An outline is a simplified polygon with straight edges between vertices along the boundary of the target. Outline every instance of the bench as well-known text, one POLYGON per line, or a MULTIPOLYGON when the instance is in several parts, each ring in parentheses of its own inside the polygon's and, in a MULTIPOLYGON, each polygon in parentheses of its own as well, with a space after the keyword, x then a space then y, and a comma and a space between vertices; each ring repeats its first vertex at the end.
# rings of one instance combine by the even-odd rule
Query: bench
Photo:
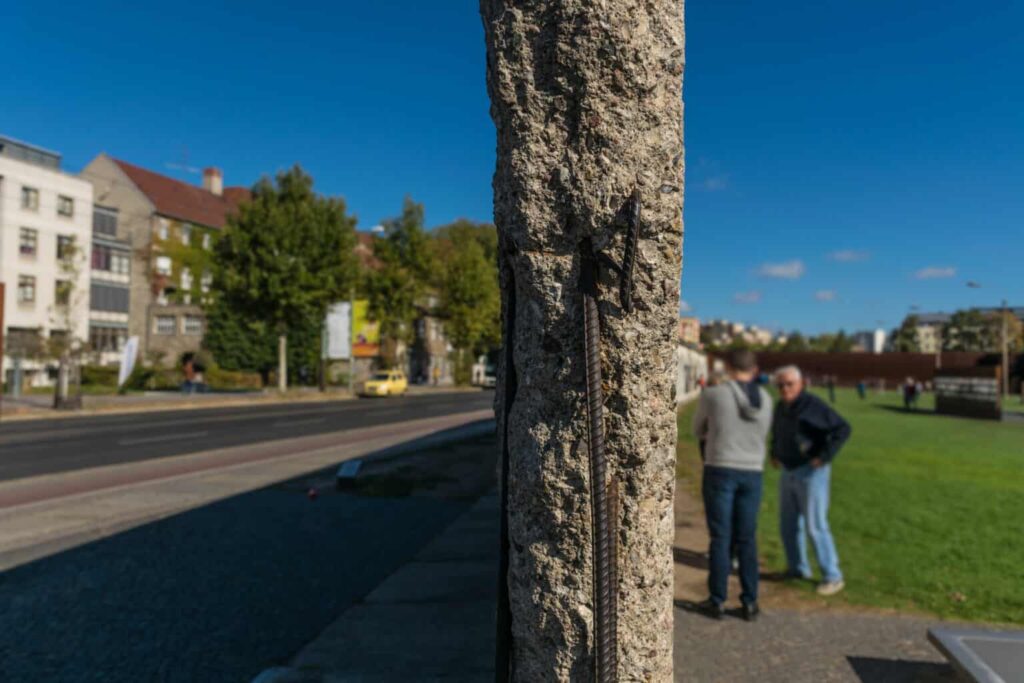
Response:
POLYGON ((928 639, 950 662, 965 680, 981 683, 1017 683, 1024 680, 1024 631, 1004 631, 980 629, 935 627, 928 630, 928 639))

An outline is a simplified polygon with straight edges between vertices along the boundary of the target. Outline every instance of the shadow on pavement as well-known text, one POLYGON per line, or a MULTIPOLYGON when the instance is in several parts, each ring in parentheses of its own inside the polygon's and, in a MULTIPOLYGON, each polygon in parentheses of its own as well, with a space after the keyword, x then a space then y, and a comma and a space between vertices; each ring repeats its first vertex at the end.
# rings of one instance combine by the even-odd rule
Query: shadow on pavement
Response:
POLYGON ((7 681, 209 682, 249 680, 265 668, 288 660, 330 623, 408 561, 473 503, 469 488, 493 486, 494 447, 476 440, 435 448, 373 464, 375 472, 366 493, 334 491, 333 470, 323 471, 200 507, 0 573, 0 666, 7 681))
POLYGON ((847 660, 862 683, 935 683, 960 681, 955 671, 948 663, 941 663, 886 659, 867 657, 848 656, 847 660))

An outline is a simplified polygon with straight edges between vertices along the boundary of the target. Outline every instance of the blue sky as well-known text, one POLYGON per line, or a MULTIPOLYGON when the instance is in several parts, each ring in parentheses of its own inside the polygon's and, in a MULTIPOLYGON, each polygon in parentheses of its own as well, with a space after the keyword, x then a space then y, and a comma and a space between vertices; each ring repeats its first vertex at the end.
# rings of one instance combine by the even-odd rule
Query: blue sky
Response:
MULTIPOLYGON (((687 174, 684 299, 701 318, 722 317, 810 332, 895 325, 913 304, 929 310, 995 304, 1004 297, 1024 306, 1024 3, 999 0, 938 2, 691 0, 687 8, 686 136, 687 174), (968 279, 982 283, 982 289, 967 289, 968 279)), ((322 193, 344 196, 364 229, 397 212, 406 194, 424 203, 431 226, 460 217, 490 220, 494 138, 485 89, 483 31, 474 0, 302 3, 177 2, 171 9, 124 3, 68 3, 56 14, 44 4, 15 0, 0 9, 4 71, 0 132, 63 152, 66 170, 76 171, 100 151, 194 182, 199 177, 173 167, 221 165, 227 184, 247 184, 297 161, 313 174, 322 193)))

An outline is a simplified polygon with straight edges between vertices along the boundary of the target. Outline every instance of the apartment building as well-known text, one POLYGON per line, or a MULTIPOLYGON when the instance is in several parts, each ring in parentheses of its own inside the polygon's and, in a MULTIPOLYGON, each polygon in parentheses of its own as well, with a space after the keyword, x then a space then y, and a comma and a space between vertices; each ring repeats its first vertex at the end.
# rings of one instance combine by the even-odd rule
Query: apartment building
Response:
POLYGON ((132 250, 130 242, 119 235, 119 211, 113 207, 94 205, 92 219, 92 245, 90 259, 90 281, 89 344, 95 361, 101 364, 120 363, 122 349, 129 335, 129 322, 132 250))
POLYGON ((91 232, 93 190, 89 183, 62 171, 60 153, 0 135, 0 281, 5 283, 4 353, 1 372, 9 387, 17 365, 23 385, 46 385, 52 381, 56 366, 48 340, 87 342, 90 298, 88 255, 91 232))
POLYGON ((130 289, 127 334, 140 338, 140 353, 147 361, 175 365, 183 353, 199 350, 206 325, 203 309, 212 283, 212 251, 218 235, 226 225, 228 217, 250 196, 248 189, 240 187, 224 187, 222 171, 213 167, 203 170, 202 186, 196 186, 114 158, 101 153, 86 166, 81 175, 92 183, 97 204, 117 214, 114 237, 129 248, 132 256, 128 280, 130 289))

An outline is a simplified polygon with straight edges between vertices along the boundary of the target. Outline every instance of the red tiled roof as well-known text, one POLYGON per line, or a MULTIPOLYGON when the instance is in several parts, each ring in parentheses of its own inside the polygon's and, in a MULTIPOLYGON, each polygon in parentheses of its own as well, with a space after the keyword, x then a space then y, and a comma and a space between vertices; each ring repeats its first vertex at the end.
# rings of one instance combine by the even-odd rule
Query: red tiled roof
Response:
POLYGON ((373 233, 356 231, 357 242, 354 250, 359 258, 361 266, 366 269, 375 270, 380 269, 381 263, 374 253, 374 245, 376 238, 373 233))
POLYGON ((250 197, 250 192, 244 187, 226 187, 222 196, 216 195, 202 188, 148 170, 120 160, 113 160, 138 188, 154 205, 157 213, 168 217, 187 221, 212 228, 223 228, 226 224, 227 216, 237 209, 238 204, 250 197))

